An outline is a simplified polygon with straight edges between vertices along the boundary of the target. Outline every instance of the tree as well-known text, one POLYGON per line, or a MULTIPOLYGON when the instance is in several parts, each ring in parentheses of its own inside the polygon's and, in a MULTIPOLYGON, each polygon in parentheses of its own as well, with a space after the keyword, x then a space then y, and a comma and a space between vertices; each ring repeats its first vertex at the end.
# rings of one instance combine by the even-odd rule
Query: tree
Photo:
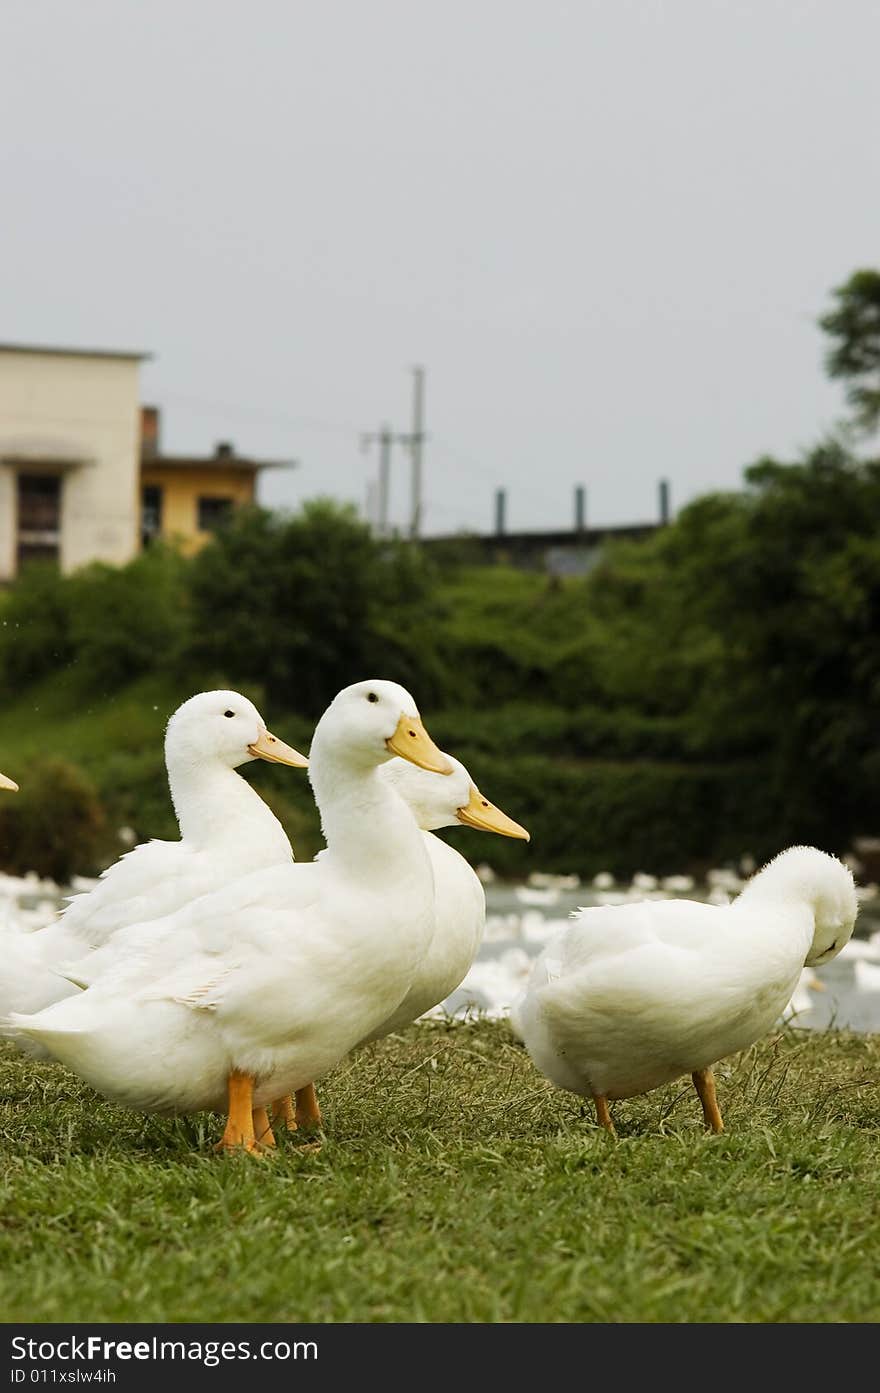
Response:
POLYGON ((192 575, 192 655, 224 680, 261 684, 273 704, 317 717, 340 688, 362 678, 384 676, 410 687, 424 706, 436 700, 445 678, 432 621, 432 572, 416 547, 377 541, 351 508, 323 499, 308 502, 293 516, 256 509, 242 510, 194 560, 192 575))
POLYGON ((842 379, 846 384, 846 398, 854 409, 856 426, 866 433, 872 433, 880 424, 880 271, 863 269, 854 273, 847 282, 832 292, 838 305, 819 320, 820 327, 834 340, 826 359, 826 366, 831 377, 842 379))

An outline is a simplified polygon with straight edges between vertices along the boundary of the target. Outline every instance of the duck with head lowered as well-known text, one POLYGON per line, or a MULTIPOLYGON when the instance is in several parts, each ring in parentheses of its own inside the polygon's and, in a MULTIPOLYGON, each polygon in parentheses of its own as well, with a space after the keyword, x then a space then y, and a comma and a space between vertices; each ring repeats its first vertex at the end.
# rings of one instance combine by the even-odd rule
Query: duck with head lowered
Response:
POLYGON ((829 962, 850 940, 858 911, 852 872, 836 858, 811 847, 791 847, 753 876, 736 900, 727 907, 682 900, 653 901, 580 910, 537 959, 523 997, 515 1009, 517 1028, 536 1066, 558 1087, 594 1099, 600 1124, 614 1133, 608 1101, 629 1098, 690 1074, 701 1101, 705 1125, 715 1133, 724 1130, 711 1067, 719 1060, 752 1045, 779 1021, 805 967, 829 962))
POLYGON ((236 771, 244 764, 259 759, 305 769, 309 761, 268 731, 259 711, 247 698, 232 690, 202 692, 182 704, 169 719, 165 739, 165 756, 171 795, 181 831, 180 841, 152 840, 133 849, 107 869, 92 890, 73 897, 58 921, 31 934, 8 936, 0 954, 0 1016, 12 1010, 33 1012, 72 993, 76 988, 55 970, 59 965, 101 948, 112 955, 115 937, 130 924, 169 914, 191 900, 259 867, 292 861, 292 853, 286 834, 270 808, 236 771))
POLYGON ((268 1104, 318 1079, 392 1014, 408 992, 434 932, 434 878, 422 835, 409 810, 378 772, 394 754, 447 777, 453 769, 425 731, 412 696, 396 683, 378 679, 354 684, 340 692, 319 721, 311 746, 309 772, 328 849, 315 863, 279 865, 258 870, 156 922, 143 925, 137 942, 130 934, 126 957, 86 990, 35 1015, 14 1014, 7 1024, 41 1045, 111 1099, 138 1110, 180 1112, 228 1107, 222 1147, 255 1151, 268 1104))

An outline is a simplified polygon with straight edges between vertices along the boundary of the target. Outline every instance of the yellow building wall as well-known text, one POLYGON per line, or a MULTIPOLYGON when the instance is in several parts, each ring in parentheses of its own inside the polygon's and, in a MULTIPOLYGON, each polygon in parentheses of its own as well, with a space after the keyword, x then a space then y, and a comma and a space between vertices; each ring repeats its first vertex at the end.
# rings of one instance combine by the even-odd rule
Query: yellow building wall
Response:
POLYGON ((177 545, 185 555, 193 555, 212 537, 212 532, 198 530, 198 501, 200 497, 229 498, 235 507, 253 503, 255 496, 255 473, 251 470, 244 470, 183 467, 176 469, 144 464, 141 473, 141 486, 159 486, 162 490, 161 537, 177 545))

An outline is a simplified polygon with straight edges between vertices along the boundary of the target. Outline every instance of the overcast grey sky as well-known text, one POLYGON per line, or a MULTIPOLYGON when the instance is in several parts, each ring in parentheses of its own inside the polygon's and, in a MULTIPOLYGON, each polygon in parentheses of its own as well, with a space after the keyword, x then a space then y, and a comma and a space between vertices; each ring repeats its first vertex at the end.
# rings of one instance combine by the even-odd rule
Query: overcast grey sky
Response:
MULTIPOLYGON (((766 450, 786 456, 814 439, 843 409, 840 390, 823 379, 817 317, 831 288, 858 266, 880 263, 880 7, 875 0, 581 0, 287 0, 5 0, 0 17, 2 338, 67 345, 141 347, 157 354, 142 376, 144 397, 163 406, 165 448, 207 450, 221 437, 258 456, 299 458, 296 474, 265 476, 262 498, 276 504, 326 491, 361 503, 375 458, 361 455, 358 433, 389 419, 398 431, 408 428, 411 363, 427 365, 426 530, 489 525, 494 488, 508 486, 510 528, 568 525, 573 484, 586 483, 592 522, 651 518, 660 474, 671 478, 675 505, 706 489, 736 485, 743 465, 766 450)), ((395 457, 394 515, 406 514, 409 464, 395 457)))

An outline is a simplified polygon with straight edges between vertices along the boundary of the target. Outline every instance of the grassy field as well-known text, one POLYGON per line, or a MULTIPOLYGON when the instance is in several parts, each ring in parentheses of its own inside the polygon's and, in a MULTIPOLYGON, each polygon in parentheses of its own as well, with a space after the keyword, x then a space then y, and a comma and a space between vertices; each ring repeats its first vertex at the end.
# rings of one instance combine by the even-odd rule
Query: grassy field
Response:
POLYGON ((272 1160, 214 1156, 218 1119, 151 1120, 111 1108, 58 1066, 30 1063, 6 1047, 1 1051, 0 1319, 47 1321, 865 1321, 880 1318, 880 1038, 786 1031, 718 1069, 720 1099, 729 1131, 719 1139, 704 1135, 689 1083, 615 1106, 619 1142, 597 1130, 590 1110, 544 1083, 502 1023, 420 1025, 350 1058, 322 1087, 326 1137, 319 1150, 285 1136, 272 1160))

